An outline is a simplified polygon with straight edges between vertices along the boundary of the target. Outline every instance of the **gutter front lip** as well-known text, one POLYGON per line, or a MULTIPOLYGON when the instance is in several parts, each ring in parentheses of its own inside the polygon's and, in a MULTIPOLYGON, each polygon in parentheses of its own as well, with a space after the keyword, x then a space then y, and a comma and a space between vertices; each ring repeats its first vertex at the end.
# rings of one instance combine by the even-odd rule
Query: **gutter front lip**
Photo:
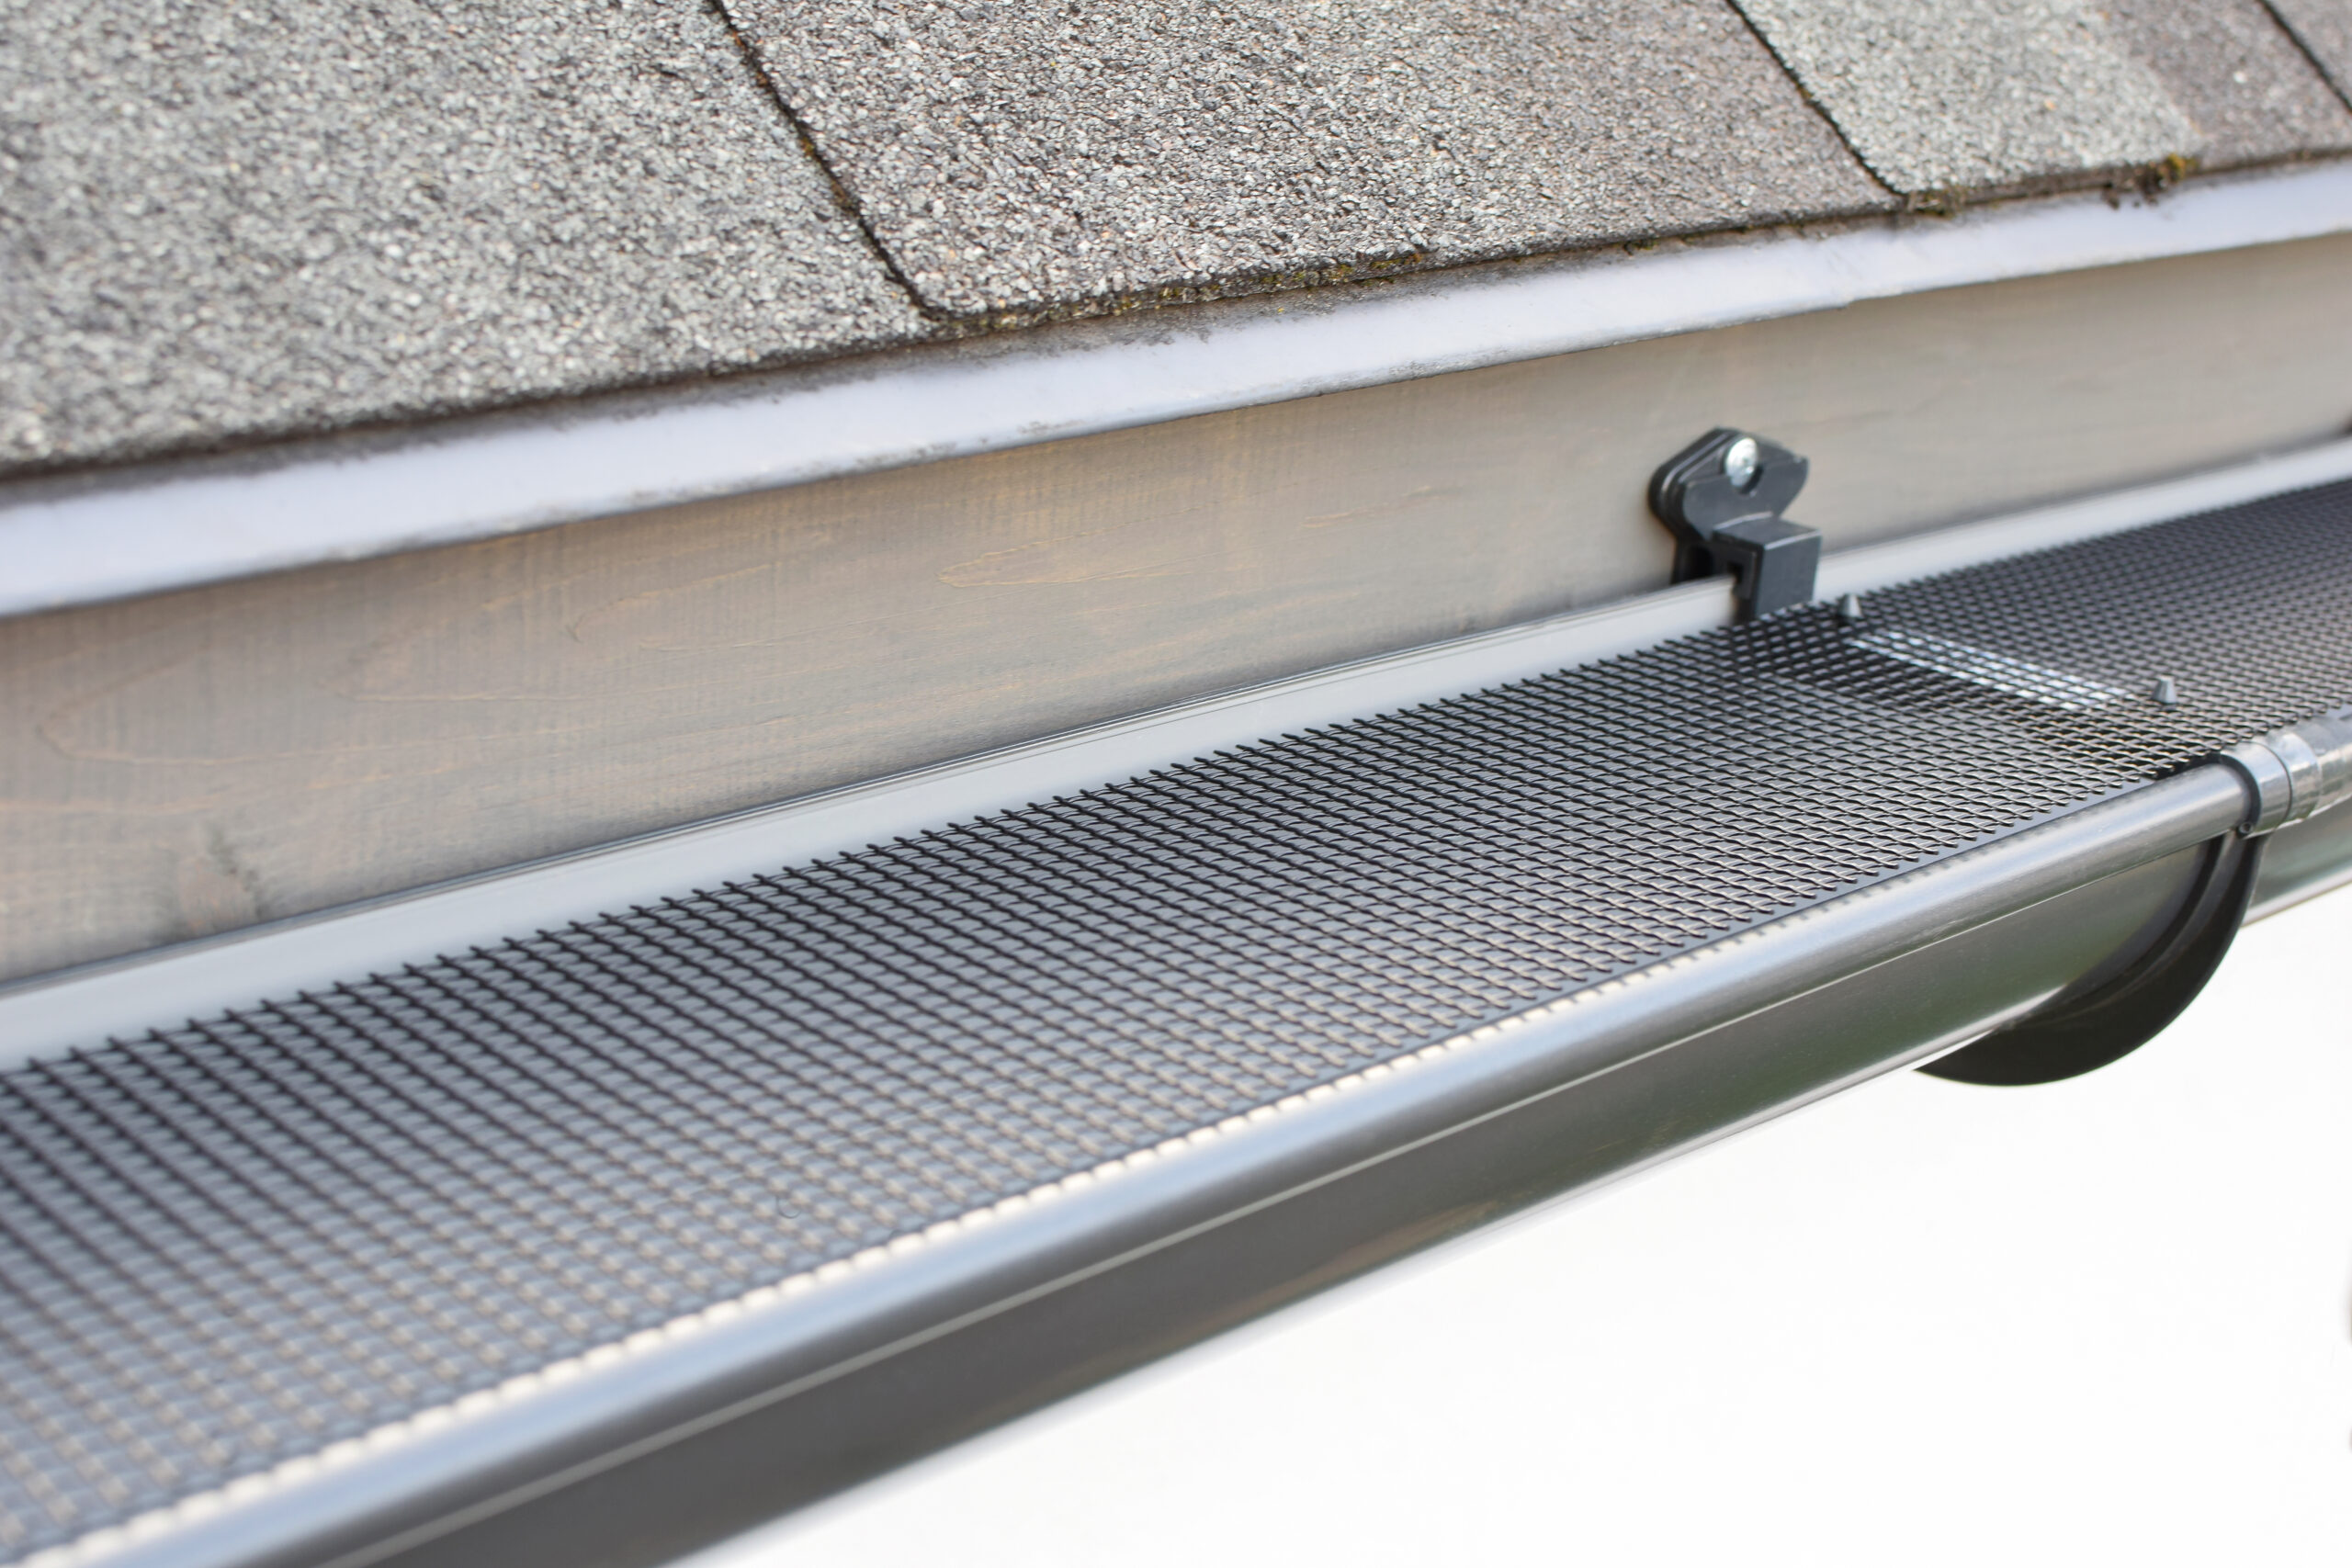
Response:
POLYGON ((2233 831, 2249 812, 2250 791, 2233 767, 2210 763, 2114 795, 1421 1050, 1329 1086, 998 1205, 986 1224, 957 1221, 820 1269, 797 1292, 768 1288, 755 1303, 725 1303, 639 1336, 589 1370, 506 1398, 475 1397, 378 1434, 342 1464, 293 1461, 290 1471, 239 1483, 240 1498, 206 1497, 60 1550, 59 1563, 107 1562, 127 1568, 239 1568, 315 1560, 360 1564, 463 1521, 752 1408, 971 1321, 1608 1073, 1677 1043, 2080 886, 2233 831))
POLYGON ((1374 284, 1252 297, 913 348, 703 387, 444 422, 401 437, 316 437, 240 457, 187 459, 0 485, 0 542, 11 567, 0 587, 0 616, 35 613, 334 561, 357 559, 1338 391, 1843 306, 1871 299, 2352 232, 2352 161, 2196 180, 2154 202, 2118 202, 2102 193, 2009 201, 1946 219, 1899 217, 1466 268, 1374 284))

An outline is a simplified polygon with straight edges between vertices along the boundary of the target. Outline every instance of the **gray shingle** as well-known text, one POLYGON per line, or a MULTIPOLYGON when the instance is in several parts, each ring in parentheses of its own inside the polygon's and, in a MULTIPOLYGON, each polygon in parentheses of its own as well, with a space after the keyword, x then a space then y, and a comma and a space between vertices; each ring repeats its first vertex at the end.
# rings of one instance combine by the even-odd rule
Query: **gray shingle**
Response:
POLYGON ((2352 147, 2352 113, 2260 0, 2103 0, 2101 8, 2113 35, 2125 50, 2153 69, 2206 141, 2202 163, 2213 168, 2352 147))
POLYGON ((215 440, 470 407, 851 348, 917 333, 922 321, 857 231, 714 13, 692 2, 429 0, 243 0, 233 7, 190 0, 0 0, 0 468, 133 456, 215 440))
POLYGON ((1881 208, 1888 203, 1734 13, 1715 0, 1148 0, 1124 5, 887 4, 877 0, 726 0, 825 157, 927 303, 963 315, 1181 290, 1217 290, 1881 208))
MULTIPOLYGON (((706 0, 0 0, 0 475, 459 411, 849 352, 936 333, 891 275, 706 0)), ((1246 290, 1886 208, 1889 198, 1724 0, 724 0, 926 306, 976 319, 1246 290)), ((1746 0, 1748 8, 1868 162, 1905 194, 2064 180, 2191 153, 2214 165, 2352 147, 2352 117, 2257 0, 1746 0)), ((2312 53, 2352 82, 2352 0, 2277 0, 2312 53)))
POLYGON ((2339 92, 2352 98, 2352 4, 2345 0, 2270 0, 2270 6, 2327 73, 2339 92))
POLYGON ((1851 0, 1737 0, 1739 6, 1873 171, 1898 191, 1919 194, 2030 185, 2200 155, 2207 142, 2153 69, 2136 58, 2088 6, 2070 0, 1889 0, 1860 6, 1851 0))

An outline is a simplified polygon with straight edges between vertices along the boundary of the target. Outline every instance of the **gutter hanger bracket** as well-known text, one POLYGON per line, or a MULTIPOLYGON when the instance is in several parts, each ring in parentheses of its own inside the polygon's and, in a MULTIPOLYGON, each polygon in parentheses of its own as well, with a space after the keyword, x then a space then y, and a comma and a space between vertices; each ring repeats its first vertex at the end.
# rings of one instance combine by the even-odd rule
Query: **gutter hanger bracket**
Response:
POLYGON ((1728 427, 1716 427, 1657 470, 1649 485, 1649 506, 1674 533, 1678 543, 1672 580, 1679 584, 1732 571, 1742 622, 1762 618, 1811 601, 1821 554, 1819 533, 1781 515, 1802 490, 1810 472, 1807 459, 1779 444, 1728 427))

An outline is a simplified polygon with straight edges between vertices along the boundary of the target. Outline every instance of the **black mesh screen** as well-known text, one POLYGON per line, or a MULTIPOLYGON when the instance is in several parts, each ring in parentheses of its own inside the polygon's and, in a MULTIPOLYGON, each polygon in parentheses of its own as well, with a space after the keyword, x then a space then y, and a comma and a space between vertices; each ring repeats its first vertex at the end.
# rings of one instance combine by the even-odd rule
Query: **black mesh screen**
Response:
POLYGON ((2352 488, 2339 485, 1877 592, 1851 626, 1825 606, 1391 716, 1282 739, 1119 784, 634 911, 35 1065, 0 1078, 0 1552, 55 1544, 549 1362, 1980 841, 2352 698, 2352 488))

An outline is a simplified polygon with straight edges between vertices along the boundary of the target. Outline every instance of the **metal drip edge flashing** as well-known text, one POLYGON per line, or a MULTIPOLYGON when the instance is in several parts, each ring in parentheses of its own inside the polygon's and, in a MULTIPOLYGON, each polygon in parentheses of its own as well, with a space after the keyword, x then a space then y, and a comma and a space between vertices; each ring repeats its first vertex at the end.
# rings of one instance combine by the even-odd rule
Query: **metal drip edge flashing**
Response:
POLYGON ((2237 829, 2257 805, 2236 768, 2209 763, 2139 786, 1290 1096, 696 1312, 26 1559, 20 1568, 210 1568, 304 1558, 345 1535, 372 1544, 326 1560, 353 1567, 467 1521, 1032 1298, 1628 1066, 1685 1041, 2084 886, 2237 829), (439 1523, 388 1538, 369 1527, 429 1512, 439 1523))

